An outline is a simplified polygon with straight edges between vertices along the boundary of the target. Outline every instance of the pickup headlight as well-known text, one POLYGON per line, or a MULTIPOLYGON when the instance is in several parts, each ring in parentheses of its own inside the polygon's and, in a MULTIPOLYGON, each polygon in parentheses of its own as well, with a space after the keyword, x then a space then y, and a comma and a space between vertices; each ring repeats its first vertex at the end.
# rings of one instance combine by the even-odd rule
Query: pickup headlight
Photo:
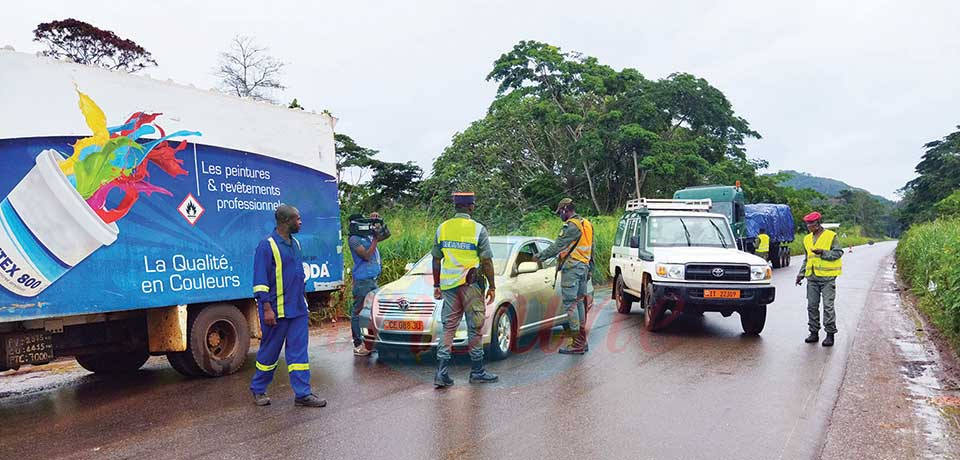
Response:
POLYGON ((751 266, 751 281, 768 280, 772 278, 772 269, 766 265, 760 266, 751 266))
POLYGON ((684 279, 685 272, 684 265, 674 264, 656 264, 656 271, 657 275, 664 278, 681 280, 684 279))

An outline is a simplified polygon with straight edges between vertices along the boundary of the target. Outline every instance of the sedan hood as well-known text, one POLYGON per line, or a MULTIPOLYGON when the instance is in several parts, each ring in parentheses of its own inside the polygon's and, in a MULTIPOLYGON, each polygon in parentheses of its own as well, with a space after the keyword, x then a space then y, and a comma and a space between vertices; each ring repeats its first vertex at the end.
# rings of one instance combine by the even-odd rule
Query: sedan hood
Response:
POLYGON ((707 264, 733 264, 766 265, 766 261, 760 257, 732 248, 696 247, 659 247, 653 249, 656 261, 661 263, 680 264, 700 263, 707 264))

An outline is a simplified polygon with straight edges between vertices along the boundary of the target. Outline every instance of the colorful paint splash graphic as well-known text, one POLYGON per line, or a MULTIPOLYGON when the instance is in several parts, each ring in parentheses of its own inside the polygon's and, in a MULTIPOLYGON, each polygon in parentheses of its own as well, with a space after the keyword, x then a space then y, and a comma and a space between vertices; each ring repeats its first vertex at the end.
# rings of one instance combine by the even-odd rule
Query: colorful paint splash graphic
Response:
POLYGON ((121 126, 107 127, 106 115, 89 96, 77 90, 80 110, 93 134, 77 141, 73 148, 73 154, 60 164, 60 168, 84 199, 105 223, 115 222, 126 215, 142 193, 148 195, 155 193, 172 195, 169 191, 148 182, 149 174, 148 165, 153 164, 172 177, 189 174, 182 168, 183 160, 177 158, 176 154, 187 147, 187 140, 182 140, 175 146, 170 146, 169 139, 175 137, 198 136, 202 133, 183 130, 168 134, 154 122, 161 113, 135 112, 121 126), (123 192, 123 197, 118 205, 112 209, 107 209, 107 197, 114 188, 123 192), (158 139, 138 142, 143 136, 159 135, 158 139))

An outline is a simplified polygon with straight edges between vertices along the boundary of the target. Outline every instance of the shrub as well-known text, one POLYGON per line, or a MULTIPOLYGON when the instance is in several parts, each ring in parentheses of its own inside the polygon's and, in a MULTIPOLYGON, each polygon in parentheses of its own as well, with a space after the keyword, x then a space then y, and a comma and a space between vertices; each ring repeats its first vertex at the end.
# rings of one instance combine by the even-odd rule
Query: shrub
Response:
POLYGON ((956 262, 960 251, 960 219, 950 219, 918 224, 911 227, 902 237, 896 251, 898 270, 903 280, 910 286, 911 290, 919 299, 919 305, 938 329, 947 337, 956 349, 960 349, 960 265, 956 262))

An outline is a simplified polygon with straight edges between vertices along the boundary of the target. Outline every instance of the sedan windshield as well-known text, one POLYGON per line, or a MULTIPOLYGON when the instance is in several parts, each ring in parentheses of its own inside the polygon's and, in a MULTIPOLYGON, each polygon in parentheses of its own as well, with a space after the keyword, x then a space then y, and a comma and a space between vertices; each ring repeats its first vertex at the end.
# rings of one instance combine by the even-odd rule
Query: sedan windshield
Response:
POLYGON ((731 231, 725 220, 717 217, 695 217, 663 216, 661 217, 652 217, 650 221, 649 240, 650 246, 657 247, 681 247, 685 246, 700 247, 731 247, 734 241, 731 231))
MULTIPOLYGON (((491 243, 491 247, 493 254, 494 273, 498 275, 503 274, 510 254, 512 249, 513 245, 508 243, 491 243)), ((432 274, 432 254, 427 254, 417 262, 409 274, 414 275, 428 275, 432 274)))

